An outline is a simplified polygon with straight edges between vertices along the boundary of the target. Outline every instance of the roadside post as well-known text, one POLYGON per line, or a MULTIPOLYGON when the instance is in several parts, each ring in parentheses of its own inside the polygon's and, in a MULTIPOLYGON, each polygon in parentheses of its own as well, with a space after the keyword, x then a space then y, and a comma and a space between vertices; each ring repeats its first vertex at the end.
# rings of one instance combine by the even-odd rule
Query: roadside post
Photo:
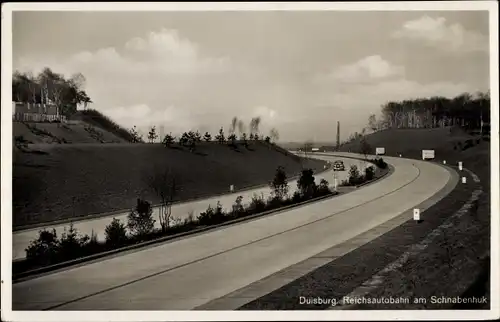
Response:
POLYGON ((414 208, 413 211, 413 217, 414 221, 416 221, 418 223, 422 222, 420 214, 420 209, 418 208, 414 208))
POLYGON ((460 162, 458 162, 459 170, 462 171, 463 169, 463 164, 460 160, 460 162))

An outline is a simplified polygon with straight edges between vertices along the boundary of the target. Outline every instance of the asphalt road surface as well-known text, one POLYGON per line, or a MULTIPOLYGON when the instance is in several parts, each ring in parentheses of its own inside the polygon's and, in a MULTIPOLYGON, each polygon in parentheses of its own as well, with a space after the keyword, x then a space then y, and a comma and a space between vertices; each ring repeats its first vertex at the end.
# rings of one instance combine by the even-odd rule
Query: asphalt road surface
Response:
MULTIPOLYGON (((199 200, 181 203, 172 206, 172 218, 176 217, 182 219, 187 218, 191 211, 194 217, 207 209, 208 205, 215 207, 219 201, 226 210, 232 209, 232 206, 238 196, 243 196, 243 204, 248 204, 254 195, 260 196, 263 194, 266 199, 269 195, 271 191, 269 187, 262 187, 260 188, 247 190, 199 200)), ((21 259, 26 257, 25 249, 29 246, 30 242, 38 237, 38 230, 55 228, 59 236, 65 228, 69 228, 69 223, 66 224, 49 224, 43 227, 18 231, 13 233, 13 260, 21 259)), ((119 219, 126 224, 127 220, 128 211, 122 213, 86 220, 81 220, 73 222, 74 226, 80 233, 90 235, 93 231, 101 241, 105 239, 105 227, 111 222, 113 217, 119 219)), ((348 170, 351 165, 357 165, 360 170, 371 164, 357 160, 346 158, 337 158, 334 160, 343 160, 346 168, 346 172, 338 172, 339 183, 348 177, 348 170)), ((333 187, 333 171, 325 171, 315 176, 317 185, 324 177, 333 187)), ((297 180, 293 180, 289 182, 290 192, 288 193, 293 194, 297 189, 297 180)), ((154 208, 153 215, 156 220, 155 226, 161 229, 158 217, 158 208, 154 208)))
MULTIPOLYGON (((183 239, 55 273, 20 282, 13 285, 13 310, 190 310, 248 285, 354 237, 391 219, 431 197, 445 186, 450 178, 449 172, 441 166, 427 162, 387 157, 387 162, 393 165, 395 170, 391 176, 347 194, 292 209, 272 215, 183 239)), ((332 157, 320 156, 327 159, 332 157)))

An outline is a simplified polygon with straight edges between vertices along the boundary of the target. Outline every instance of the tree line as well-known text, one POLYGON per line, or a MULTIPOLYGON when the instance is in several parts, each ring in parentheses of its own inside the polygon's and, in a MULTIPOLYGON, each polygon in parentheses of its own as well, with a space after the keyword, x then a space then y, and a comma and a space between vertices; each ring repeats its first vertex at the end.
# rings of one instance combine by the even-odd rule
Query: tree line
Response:
POLYGON ((86 80, 83 74, 77 73, 68 78, 61 74, 57 73, 46 67, 37 75, 28 72, 24 73, 19 71, 14 72, 12 78, 12 97, 13 101, 22 103, 43 104, 54 104, 58 109, 58 113, 68 116, 76 112, 77 105, 83 104, 86 108, 88 104, 92 103, 91 99, 83 88, 86 80))
MULTIPOLYGON (((243 144, 247 144, 250 141, 258 141, 262 140, 269 143, 276 143, 279 139, 279 133, 276 128, 272 128, 267 136, 260 133, 261 117, 256 117, 252 118, 247 128, 243 120, 233 117, 228 129, 228 133, 224 132, 224 127, 220 128, 216 135, 212 136, 208 131, 203 134, 198 131, 187 131, 176 137, 170 133, 166 134, 161 140, 165 146, 170 146, 176 143, 182 146, 194 148, 196 144, 203 141, 208 142, 217 142, 221 144, 227 143, 234 146, 239 139, 243 144)), ((136 126, 129 130, 134 143, 143 143, 144 141, 136 126)), ((156 126, 152 126, 147 135, 147 139, 149 143, 153 143, 157 141, 159 135, 157 131, 156 126)))
POLYGON ((409 99, 401 101, 390 101, 381 106, 381 114, 378 120, 375 114, 370 115, 368 122, 368 129, 374 131, 390 128, 431 128, 451 126, 459 126, 467 130, 477 130, 490 123, 490 91, 486 92, 479 92, 474 95, 467 93, 461 94, 452 98, 437 96, 426 98, 409 99))

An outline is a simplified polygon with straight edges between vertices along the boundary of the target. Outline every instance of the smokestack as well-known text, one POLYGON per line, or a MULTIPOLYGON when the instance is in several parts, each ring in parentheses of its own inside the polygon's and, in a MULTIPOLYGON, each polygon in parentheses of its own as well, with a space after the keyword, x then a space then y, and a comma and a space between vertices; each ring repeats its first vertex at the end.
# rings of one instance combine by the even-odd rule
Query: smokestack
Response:
POLYGON ((340 123, 338 120, 337 124, 337 128, 336 143, 336 149, 338 150, 340 146, 340 123))

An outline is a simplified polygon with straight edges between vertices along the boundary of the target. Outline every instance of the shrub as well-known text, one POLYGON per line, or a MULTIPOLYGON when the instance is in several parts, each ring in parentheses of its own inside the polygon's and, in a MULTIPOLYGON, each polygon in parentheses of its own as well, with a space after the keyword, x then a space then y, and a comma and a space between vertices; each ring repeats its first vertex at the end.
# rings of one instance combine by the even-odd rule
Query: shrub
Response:
POLYGON ((312 169, 303 169, 300 177, 297 182, 297 186, 299 190, 303 197, 308 198, 312 197, 316 192, 317 188, 317 186, 315 182, 314 173, 312 169))
POLYGON ((106 226, 105 231, 105 240, 107 244, 114 248, 122 246, 127 242, 127 233, 125 225, 118 219, 113 218, 112 222, 106 226))
POLYGON ((145 200, 137 199, 137 203, 136 208, 129 213, 128 218, 128 223, 127 225, 131 233, 135 237, 142 238, 153 231, 156 220, 153 219, 152 208, 151 204, 145 200))
POLYGON ((322 195, 326 194, 331 193, 331 191, 329 187, 329 182, 325 179, 321 179, 318 189, 318 192, 322 195))
POLYGON ((291 197, 292 202, 296 203, 301 202, 303 198, 300 192, 301 191, 295 191, 293 194, 292 199, 291 197))
POLYGON ((225 220, 225 213, 223 212, 222 205, 218 202, 216 207, 212 209, 211 205, 208 206, 206 211, 199 214, 198 218, 197 216, 198 222, 202 225, 211 225, 221 223, 225 220))
POLYGON ((374 174, 375 175, 373 166, 372 166, 365 168, 365 174, 364 179, 367 181, 372 180, 374 178, 374 174))
POLYGON ((265 202, 263 194, 261 194, 261 196, 254 194, 250 203, 247 209, 250 213, 258 213, 264 211, 266 208, 266 202, 265 202))
POLYGON ((378 168, 385 169, 388 167, 387 163, 382 159, 384 158, 377 158, 373 160, 371 160, 378 168))
POLYGON ((348 181, 350 185, 355 185, 359 184, 362 180, 362 178, 356 165, 352 165, 350 168, 349 173, 349 177, 348 181))
POLYGON ((275 176, 273 180, 270 185, 271 189, 272 189, 273 197, 281 201, 282 200, 287 196, 289 189, 287 178, 284 168, 281 166, 279 166, 276 171, 275 176))
POLYGON ((43 264, 49 264, 54 261, 56 257, 59 250, 59 241, 57 237, 56 230, 52 228, 52 231, 44 230, 39 231, 38 238, 35 240, 30 242, 30 245, 25 249, 26 253, 26 258, 32 261, 43 264))
POLYGON ((59 254, 61 258, 66 259, 78 257, 80 255, 82 255, 82 250, 90 240, 90 237, 87 235, 79 235, 78 231, 74 227, 73 223, 70 223, 69 229, 64 228, 64 231, 61 236, 59 243, 59 254))
POLYGON ((234 217, 237 217, 242 215, 245 211, 244 207, 242 203, 243 198, 242 196, 238 196, 232 206, 232 211, 231 215, 234 217))
POLYGON ((163 138, 162 143, 167 147, 171 146, 175 141, 175 137, 170 134, 168 134, 163 138))

